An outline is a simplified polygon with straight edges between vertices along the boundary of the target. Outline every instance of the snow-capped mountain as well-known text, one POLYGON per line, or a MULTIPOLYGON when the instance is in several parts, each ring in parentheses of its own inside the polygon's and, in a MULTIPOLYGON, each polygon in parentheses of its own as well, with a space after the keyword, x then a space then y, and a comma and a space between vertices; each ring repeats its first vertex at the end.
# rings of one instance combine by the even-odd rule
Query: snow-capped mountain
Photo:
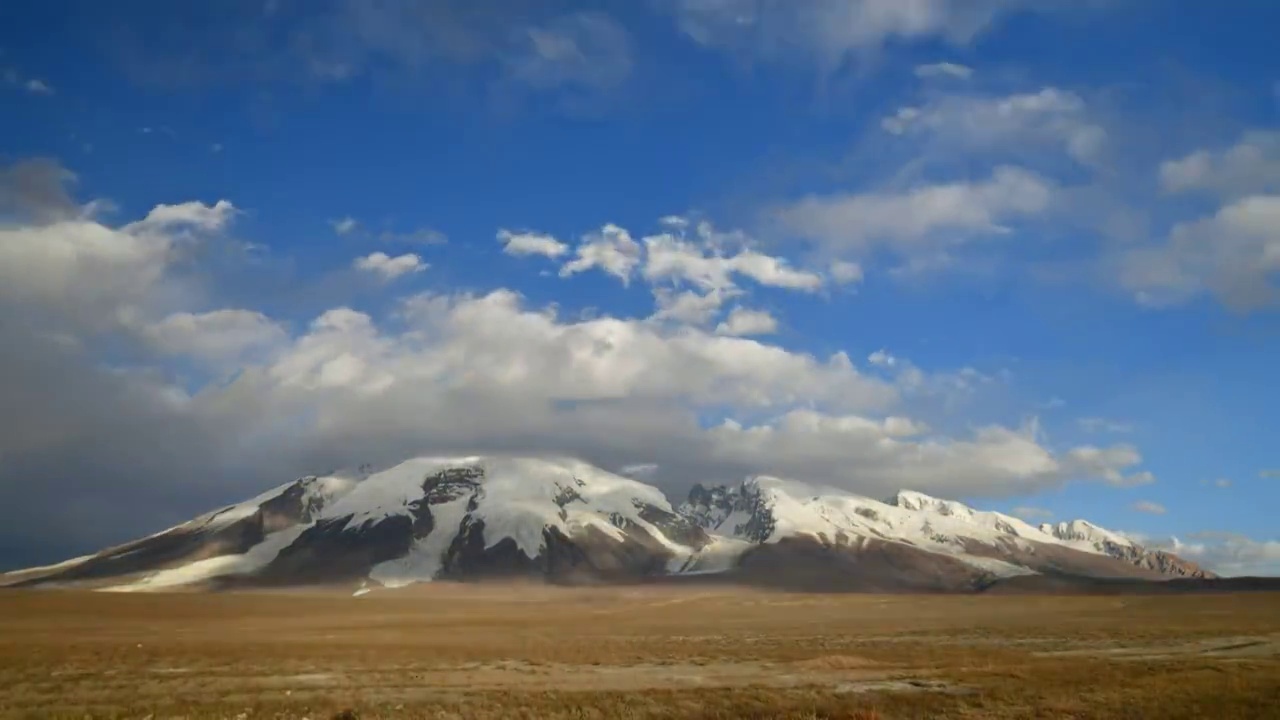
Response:
POLYGON ((129 591, 187 587, 224 587, 338 583, 393 587, 434 580, 536 575, 554 581, 658 581, 696 576, 742 582, 854 590, 975 590, 1008 577, 1039 574, 1156 579, 1212 575, 1168 553, 1146 551, 1126 538, 1081 521, 1037 528, 1015 518, 904 490, 886 502, 770 477, 751 478, 738 486, 695 487, 677 510, 657 488, 572 459, 468 457, 414 459, 380 472, 361 471, 301 479, 140 540, 60 564, 0 576, 0 585, 81 585, 129 591))
POLYGON ((955 559, 1001 577, 1047 571, 1077 573, 1088 576, 1149 576, 1207 578, 1213 575, 1194 564, 1162 551, 1148 551, 1122 535, 1081 520, 1055 525, 1032 526, 1021 519, 996 512, 980 511, 963 504, 905 490, 884 502, 840 491, 814 489, 797 482, 759 476, 737 486, 695 487, 680 511, 712 533, 760 544, 775 543, 785 538, 812 537, 825 544, 839 546, 871 542, 892 543, 955 559))

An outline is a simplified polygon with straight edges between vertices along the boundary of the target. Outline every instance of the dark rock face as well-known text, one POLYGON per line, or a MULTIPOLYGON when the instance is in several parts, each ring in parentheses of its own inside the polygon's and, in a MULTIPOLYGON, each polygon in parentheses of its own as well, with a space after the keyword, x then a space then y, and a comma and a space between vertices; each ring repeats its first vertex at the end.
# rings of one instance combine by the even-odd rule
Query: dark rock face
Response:
POLYGON ((326 505, 326 501, 323 495, 310 492, 319 480, 315 475, 299 479, 280 494, 262 503, 259 507, 263 515, 263 530, 268 533, 300 524, 310 523, 319 515, 326 505))
MULTIPOLYGON (((1194 563, 1162 550, 1149 550, 1140 546, 1128 544, 1120 544, 1107 539, 1095 543, 1096 548, 1107 555, 1143 569, 1154 571, 1168 578, 1210 579, 1218 576, 1194 563)), ((1086 523, 1078 523, 1042 524, 1039 529, 1061 539, 1091 542, 1094 540, 1087 531, 1076 526, 1081 524, 1086 528, 1093 527, 1086 523)))
POLYGON ((320 520, 307 529, 258 574, 269 584, 306 584, 347 581, 366 577, 372 568, 380 563, 401 557, 408 553, 414 541, 426 537, 435 529, 435 520, 430 507, 471 496, 473 508, 477 497, 482 491, 483 469, 475 467, 449 468, 425 477, 421 483, 422 497, 409 503, 407 514, 353 524, 354 516, 320 520))
POLYGON ((292 543, 286 547, 258 574, 269 585, 309 584, 349 580, 365 577, 371 568, 378 563, 399 557, 407 553, 413 540, 414 522, 409 516, 394 516, 378 521, 369 521, 351 528, 352 516, 322 520, 307 529, 292 543))
POLYGON ((530 558, 521 551, 513 540, 506 538, 486 549, 483 520, 467 522, 449 549, 439 578, 453 580, 481 580, 502 577, 533 577, 559 583, 606 582, 626 581, 664 573, 669 553, 641 530, 619 541, 596 528, 590 528, 570 539, 557 528, 548 528, 543 531, 544 548, 536 557, 530 558))
POLYGON ((1148 550, 1140 548, 1117 546, 1113 548, 1111 543, 1107 543, 1107 554, 1126 561, 1138 567, 1155 571, 1166 577, 1172 577, 1196 579, 1216 578, 1217 575, 1200 567, 1196 564, 1161 550, 1148 550))
POLYGON ((673 513, 654 506, 636 501, 635 504, 641 519, 653 525, 668 538, 677 543, 696 549, 703 549, 711 540, 704 528, 689 518, 678 513, 673 513))
POLYGON ((776 526, 776 521, 766 499, 762 497, 758 487, 749 481, 736 488, 724 486, 707 487, 697 485, 691 490, 688 501, 680 507, 679 512, 704 529, 736 535, 752 542, 763 542, 771 536, 776 526), (747 514, 747 520, 734 527, 723 527, 724 522, 734 513, 747 514))

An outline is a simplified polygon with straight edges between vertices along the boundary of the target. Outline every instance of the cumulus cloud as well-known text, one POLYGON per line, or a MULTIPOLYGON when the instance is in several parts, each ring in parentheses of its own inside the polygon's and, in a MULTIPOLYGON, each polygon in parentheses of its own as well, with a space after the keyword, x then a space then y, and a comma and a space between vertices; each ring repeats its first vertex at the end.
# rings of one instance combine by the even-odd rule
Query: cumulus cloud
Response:
POLYGON ((1115 261, 1117 281, 1141 303, 1157 307, 1181 304, 1207 294, 1238 310, 1248 310, 1274 303, 1277 298, 1276 276, 1280 269, 1280 195, 1251 195, 1228 204, 1209 217, 1175 225, 1164 242, 1126 250, 1115 261))
POLYGON ((6 68, 0 76, 7 85, 18 87, 29 94, 36 95, 50 96, 55 94, 54 88, 47 82, 41 79, 32 77, 24 78, 16 68, 6 68))
POLYGON ((902 108, 881 122, 882 128, 893 135, 925 136, 934 141, 948 143, 956 149, 971 152, 999 151, 1025 153, 1031 148, 1046 146, 1061 149, 1080 163, 1093 164, 1099 161, 1107 138, 1106 130, 1091 119, 1084 99, 1076 93, 1046 86, 1037 92, 997 96, 962 94, 944 95, 923 106, 902 108))
POLYGON ((1016 0, 973 0, 961 3, 938 0, 903 2, 899 0, 815 0, 799 3, 770 0, 672 0, 664 4, 672 11, 680 30, 698 44, 731 52, 744 58, 769 62, 812 62, 825 72, 835 71, 851 57, 863 57, 880 49, 885 43, 896 41, 942 40, 954 44, 965 44, 1009 12, 1034 5, 1016 0))
POLYGON ((810 196, 782 208, 777 215, 785 230, 820 244, 833 252, 864 254, 877 246, 884 246, 904 256, 936 248, 940 234, 945 233, 947 242, 952 245, 965 236, 998 235, 1010 232, 1007 222, 1034 215, 1046 209, 1050 201, 1052 188, 1048 181, 1030 172, 1014 167, 999 167, 988 179, 978 182, 961 181, 921 186, 897 193, 857 193, 810 196))
POLYGON ((359 222, 354 218, 350 216, 346 216, 336 220, 330 221, 330 224, 336 234, 344 236, 355 232, 359 227, 359 222))
MULTIPOLYGON (((420 453, 568 453, 606 467, 655 465, 647 477, 678 495, 693 481, 733 481, 753 472, 786 475, 878 496, 905 486, 948 497, 1021 493, 1079 478, 1133 479, 1140 457, 1133 447, 1054 450, 1041 444, 1034 432, 989 425, 955 436, 937 434, 906 408, 905 397, 950 375, 975 384, 975 372, 925 373, 901 359, 890 377, 863 371, 843 352, 818 355, 685 323, 606 315, 586 319, 561 316, 553 305, 533 305, 511 290, 409 295, 383 316, 335 304, 303 322, 285 322, 253 307, 209 307, 208 295, 174 291, 185 243, 220 241, 238 213, 230 203, 160 205, 140 220, 111 226, 75 210, 4 227, 0 239, 0 472, 0 546, 30 546, 55 536, 74 552, 145 533, 294 476, 368 462, 386 465, 420 453), (200 361, 204 375, 174 356, 200 361)), ((574 261, 632 278, 645 259, 642 246, 621 228, 607 226, 576 247, 574 261)), ((422 262, 374 254, 365 259, 374 274, 412 272, 422 262)), ((740 258, 743 249, 708 231, 705 257, 740 258)), ((758 281, 792 277, 754 259, 740 275, 758 281)), ((713 294, 695 279, 718 274, 680 271, 696 297, 713 294)))
POLYGON ((793 410, 770 422, 746 426, 730 419, 708 431, 715 440, 716 458, 728 465, 740 467, 767 467, 780 475, 813 478, 848 487, 850 481, 845 475, 851 457, 857 457, 856 485, 861 491, 885 494, 897 489, 927 487, 942 490, 944 495, 1000 495, 1022 488, 1047 487, 1066 477, 1095 477, 1105 481, 1120 469, 1105 462, 1127 463, 1129 458, 1110 453, 1085 466, 1068 457, 1058 458, 1028 434, 1002 427, 980 427, 970 439, 955 439, 918 436, 924 429, 911 419, 891 417, 879 420, 858 416, 826 414, 809 410, 793 410))
POLYGON ((288 336, 286 330, 279 324, 260 312, 241 309, 223 309, 202 313, 176 312, 140 329, 147 340, 161 353, 186 356, 216 363, 236 362, 245 359, 246 355, 282 345, 288 336))
POLYGON ((652 319, 659 321, 671 320, 700 327, 711 322, 720 311, 724 303, 730 298, 742 294, 733 288, 712 290, 705 293, 700 293, 692 290, 678 291, 664 287, 656 287, 654 291, 656 309, 652 319))
POLYGON ((761 285, 796 290, 815 290, 823 286, 823 278, 818 274, 793 268, 784 260, 749 249, 743 249, 730 256, 720 254, 706 244, 698 245, 665 233, 645 238, 646 259, 643 271, 645 278, 651 282, 670 280, 689 283, 705 290, 725 290, 736 286, 731 276, 738 275, 748 278, 761 285))
POLYGON ((33 78, 26 81, 23 88, 29 93, 39 95, 54 95, 54 90, 49 84, 39 79, 33 78))
POLYGON ((1054 513, 1049 510, 1041 508, 1029 506, 1019 506, 1012 509, 1012 514, 1029 522, 1043 521, 1047 521, 1054 517, 1054 513))
POLYGON ((607 224, 598 232, 587 235, 575 250, 575 258, 561 267, 560 276, 567 277, 596 268, 617 278, 625 284, 629 284, 634 270, 640 262, 641 246, 633 239, 628 231, 614 224, 607 224))
POLYGON ((20 221, 42 224, 81 215, 82 209, 72 198, 66 189, 77 181, 76 175, 51 158, 32 158, 18 161, 8 166, 0 167, 0 216, 11 215, 20 221))
POLYGON ((218 20, 192 28, 190 18, 175 10, 160 8, 151 13, 150 22, 162 33, 184 32, 181 49, 146 42, 131 32, 116 33, 111 44, 127 75, 137 83, 166 88, 200 86, 235 81, 270 87, 282 84, 340 85, 371 77, 387 86, 408 85, 438 89, 464 80, 481 91, 483 101, 508 109, 530 97, 572 112, 595 105, 624 84, 632 70, 630 36, 619 23, 603 12, 556 13, 560 9, 540 3, 503 3, 498 8, 451 0, 421 2, 413 0, 333 0, 263 14, 260 3, 245 3, 225 8, 218 20))
POLYGON ((829 271, 832 279, 839 284, 853 284, 861 281, 864 275, 862 267, 857 263, 848 261, 836 260, 831 263, 829 271))
POLYGON ((108 329, 128 323, 140 313, 144 313, 151 297, 167 284, 167 273, 202 236, 223 229, 235 213, 234 207, 225 200, 210 206, 198 202, 156 206, 145 218, 116 229, 104 226, 85 214, 36 225, 0 226, 0 296, 14 308, 24 308, 29 321, 66 322, 79 332, 108 329))
POLYGON ((769 312, 739 307, 735 307, 729 314, 727 318, 716 327, 716 333, 722 335, 743 336, 763 335, 777 333, 778 321, 769 312))
POLYGON ((498 231, 497 238, 504 246, 504 252, 511 255, 522 256, 537 255, 553 259, 560 257, 568 251, 568 246, 547 234, 531 232, 515 232, 503 229, 498 231))
POLYGON ((1104 448, 1086 445, 1073 448, 1065 453, 1064 463, 1077 472, 1099 478, 1116 487, 1133 487, 1155 483, 1155 476, 1147 470, 1126 475, 1125 470, 1140 463, 1142 458, 1136 448, 1130 445, 1121 444, 1104 448))
POLYGON ((960 79, 969 79, 973 74, 973 69, 967 66, 950 62, 940 62, 936 63, 918 65, 914 71, 915 75, 920 78, 933 78, 946 77, 960 79))
POLYGON ((1149 547, 1167 550, 1187 559, 1197 562, 1223 576, 1280 576, 1280 540, 1256 540, 1239 534, 1222 532, 1201 532, 1191 534, 1185 541, 1176 537, 1160 539, 1147 539, 1145 544, 1149 547))
POLYGON ((1252 131, 1244 134, 1236 144, 1226 148, 1197 150, 1182 157, 1165 161, 1160 165, 1158 174, 1161 187, 1166 193, 1207 192, 1226 197, 1236 197, 1259 193, 1280 193, 1280 131, 1252 131))
POLYGON ((597 12, 578 12, 556 18, 547 23, 526 28, 520 42, 502 58, 507 82, 521 86, 531 91, 556 91, 561 93, 561 105, 571 112, 587 112, 630 77, 633 64, 630 36, 622 26, 606 14, 597 12))
POLYGON ((894 367, 898 362, 896 357, 882 349, 871 353, 868 357, 868 362, 873 365, 883 367, 894 367))
POLYGON ((1157 515, 1164 515, 1167 511, 1166 507, 1162 504, 1147 500, 1141 500, 1135 502, 1131 505, 1132 509, 1138 512, 1157 515))
POLYGON ((425 271, 429 266, 416 254, 408 253, 393 257, 379 251, 353 260, 353 268, 378 276, 385 281, 390 281, 405 275, 425 271))

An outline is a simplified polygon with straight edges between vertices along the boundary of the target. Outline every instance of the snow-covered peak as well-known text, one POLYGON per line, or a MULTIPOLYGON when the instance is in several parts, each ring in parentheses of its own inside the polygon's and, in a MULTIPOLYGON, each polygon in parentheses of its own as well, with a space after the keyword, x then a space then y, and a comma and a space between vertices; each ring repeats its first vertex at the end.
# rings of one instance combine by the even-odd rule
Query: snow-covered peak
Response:
POLYGON ((1136 543, 1125 535, 1102 528, 1085 520, 1079 519, 1066 522, 1041 524, 1039 530, 1062 541, 1090 544, 1100 550, 1108 543, 1118 547, 1137 547, 1136 543))
POLYGON ((545 512, 550 508, 560 508, 568 494, 596 509, 608 512, 634 508, 634 500, 672 512, 664 495, 654 487, 571 458, 557 458, 486 456, 419 457, 368 476, 323 514, 330 518, 352 516, 352 523, 357 524, 403 513, 406 508, 423 498, 425 480, 449 469, 472 468, 480 471, 467 480, 482 489, 490 502, 504 505, 515 511, 545 512))
POLYGON ((974 509, 960 502, 937 498, 919 492, 908 490, 901 490, 887 503, 908 510, 932 512, 941 515, 962 518, 971 518, 976 514, 974 509))

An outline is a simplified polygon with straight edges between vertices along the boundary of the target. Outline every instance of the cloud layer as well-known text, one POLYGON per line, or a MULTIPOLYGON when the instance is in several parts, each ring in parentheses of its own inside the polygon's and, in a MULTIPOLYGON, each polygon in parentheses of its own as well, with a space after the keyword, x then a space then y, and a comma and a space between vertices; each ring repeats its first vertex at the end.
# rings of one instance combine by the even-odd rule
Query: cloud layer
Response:
MULTIPOLYGON (((913 395, 952 385, 947 372, 931 375, 906 362, 860 366, 842 351, 822 357, 753 339, 778 330, 776 317, 745 304, 724 310, 720 299, 749 297, 756 288, 807 295, 834 280, 755 250, 747 237, 671 219, 663 232, 638 240, 614 224, 586 234, 571 251, 546 235, 499 233, 508 252, 561 260, 564 283, 589 270, 653 288, 655 315, 564 318, 551 307, 531 306, 514 290, 410 293, 380 316, 339 304, 299 326, 254 308, 209 306, 186 267, 197 247, 233 242, 227 233, 240 211, 229 201, 159 205, 140 220, 112 226, 49 192, 21 201, 28 219, 0 228, 0 304, 4 342, 0 502, 9 534, 39 536, 41 525, 69 529, 77 542, 119 539, 298 473, 431 452, 568 452, 613 468, 644 466, 652 480, 678 491, 695 481, 734 480, 757 471, 798 476, 879 496, 906 486, 949 496, 1026 492, 1080 477, 1128 484, 1141 455, 1129 447, 1051 449, 1033 431, 988 425, 956 437, 932 433, 926 423, 904 414, 913 395), (672 310, 686 298, 717 298, 699 313, 672 310)), ((387 281, 425 268, 419 256, 376 253, 354 259, 354 267, 387 281)))

